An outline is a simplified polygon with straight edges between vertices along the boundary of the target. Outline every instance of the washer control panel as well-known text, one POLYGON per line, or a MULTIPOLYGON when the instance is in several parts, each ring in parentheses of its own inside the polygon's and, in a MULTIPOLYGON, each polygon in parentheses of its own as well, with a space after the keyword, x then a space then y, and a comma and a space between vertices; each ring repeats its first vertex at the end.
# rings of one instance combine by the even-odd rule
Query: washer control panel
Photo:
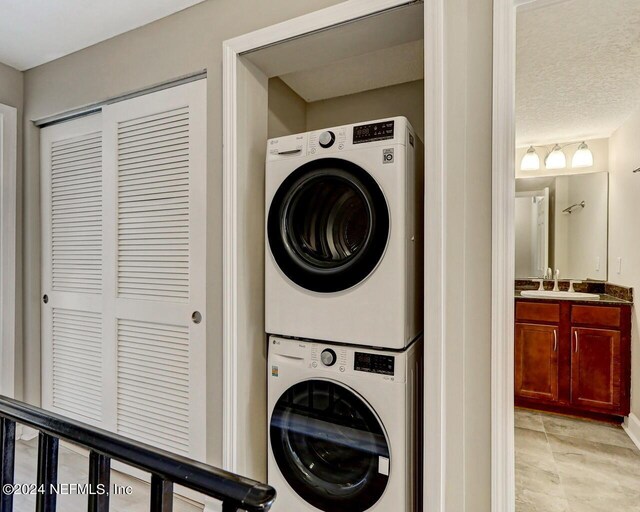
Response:
POLYGON ((270 336, 269 343, 269 359, 271 367, 271 374, 273 378, 279 378, 292 372, 300 372, 301 368, 306 368, 310 377, 314 375, 342 375, 343 379, 355 378, 368 380, 372 379, 393 383, 399 383, 406 382, 406 358, 403 354, 369 348, 335 344, 329 345, 310 340, 281 338, 276 336, 270 336))
POLYGON ((360 352, 355 352, 354 357, 354 370, 373 373, 377 373, 385 375, 394 375, 395 358, 394 356, 360 352))

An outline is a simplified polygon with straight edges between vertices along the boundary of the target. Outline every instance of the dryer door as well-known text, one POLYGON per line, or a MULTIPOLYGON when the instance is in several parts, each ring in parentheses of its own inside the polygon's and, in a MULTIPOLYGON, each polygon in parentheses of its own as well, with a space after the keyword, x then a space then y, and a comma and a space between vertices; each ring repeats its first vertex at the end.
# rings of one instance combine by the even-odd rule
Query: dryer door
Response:
POLYGON ((281 396, 272 413, 270 428, 270 439, 274 457, 283 476, 298 495, 314 507, 327 512, 363 512, 373 506, 383 494, 389 478, 390 461, 389 444, 382 424, 376 415, 365 401, 352 390, 334 382, 322 380, 309 380, 294 385, 281 396))
POLYGON ((277 264, 284 274, 296 284, 306 289, 324 293, 341 291, 359 283, 369 275, 381 260, 387 244, 389 233, 389 210, 382 191, 377 183, 368 172, 352 162, 335 158, 325 158, 306 163, 289 175, 276 192, 270 206, 267 222, 267 236, 270 249, 277 264))

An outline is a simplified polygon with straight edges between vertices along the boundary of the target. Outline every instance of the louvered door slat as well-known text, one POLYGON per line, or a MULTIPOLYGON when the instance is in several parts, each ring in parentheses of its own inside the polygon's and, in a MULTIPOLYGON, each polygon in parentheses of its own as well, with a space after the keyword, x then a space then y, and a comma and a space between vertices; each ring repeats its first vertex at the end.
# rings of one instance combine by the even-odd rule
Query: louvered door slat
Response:
POLYGON ((153 297, 157 300, 187 300, 189 296, 189 279, 184 270, 177 272, 173 270, 173 264, 188 262, 190 237, 189 196, 190 190, 189 165, 167 171, 164 161, 168 152, 185 162, 189 162, 189 108, 185 108, 149 115, 132 121, 123 121, 118 124, 118 295, 125 297, 153 297), (161 267, 162 271, 149 276, 149 272, 140 272, 140 266, 133 262, 137 260, 144 263, 150 268, 161 267), (146 161, 147 167, 132 174, 129 165, 146 161), (167 208, 183 207, 169 220, 166 216, 167 208), (158 167, 154 166, 154 160, 158 160, 158 167))
POLYGON ((101 223, 94 223, 88 228, 78 221, 77 214, 84 214, 100 219, 102 212, 102 178, 100 170, 101 163, 102 141, 99 131, 68 140, 52 141, 51 146, 50 175, 51 183, 51 193, 52 251, 55 256, 52 267, 53 290, 63 290, 72 287, 76 292, 101 293, 101 280, 85 280, 83 274, 76 274, 68 271, 78 264, 83 263, 97 275, 102 275, 102 263, 99 259, 83 258, 85 256, 101 253, 102 235, 101 223), (82 179, 66 179, 69 175, 69 169, 85 169, 90 164, 95 170, 90 173, 84 173, 82 179), (60 227, 66 220, 75 220, 74 226, 79 230, 60 227), (89 247, 95 251, 88 251, 89 247))
POLYGON ((52 406, 61 412, 90 419, 97 422, 101 420, 102 414, 102 369, 101 365, 102 339, 102 319, 100 313, 89 313, 53 308, 52 341, 52 406), (70 319, 81 319, 82 323, 76 326, 70 319), (80 402, 83 406, 79 407, 80 402))
POLYGON ((189 454, 189 417, 188 410, 190 378, 189 371, 189 335, 188 328, 175 325, 168 326, 146 322, 126 321, 118 326, 118 431, 138 439, 148 439, 151 431, 164 440, 165 446, 179 453, 189 454), (168 388, 172 390, 172 394, 156 392, 168 388), (174 333, 173 337, 164 336, 167 331, 174 333), (163 406, 164 412, 159 410, 156 405, 163 406), (170 419, 166 416, 170 410, 170 419))

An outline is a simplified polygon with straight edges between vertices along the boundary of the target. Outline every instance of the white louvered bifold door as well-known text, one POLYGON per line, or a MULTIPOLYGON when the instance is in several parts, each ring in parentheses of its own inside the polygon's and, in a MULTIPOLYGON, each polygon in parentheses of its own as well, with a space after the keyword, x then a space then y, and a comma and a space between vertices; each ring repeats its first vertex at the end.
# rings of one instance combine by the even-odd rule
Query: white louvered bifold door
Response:
POLYGON ((202 80, 111 105, 103 109, 105 156, 105 216, 110 221, 105 223, 105 313, 114 320, 104 327, 115 341, 112 356, 114 373, 108 395, 116 397, 107 404, 109 417, 115 419, 112 427, 120 434, 201 460, 205 459, 205 332, 206 96, 206 82, 202 80))
POLYGON ((103 424, 105 399, 103 389, 105 371, 104 356, 109 350, 104 341, 103 292, 102 288, 103 266, 103 253, 102 126, 101 115, 96 115, 41 130, 41 201, 42 223, 42 333, 43 403, 44 407, 88 423, 103 424))

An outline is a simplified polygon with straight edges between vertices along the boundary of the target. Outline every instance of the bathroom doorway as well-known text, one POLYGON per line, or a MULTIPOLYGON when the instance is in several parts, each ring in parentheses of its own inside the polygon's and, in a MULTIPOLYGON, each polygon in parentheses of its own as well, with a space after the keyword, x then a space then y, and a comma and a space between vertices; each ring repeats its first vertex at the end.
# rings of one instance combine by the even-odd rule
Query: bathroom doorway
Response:
POLYGON ((640 420, 640 333, 637 326, 636 295, 640 282, 638 267, 640 171, 640 149, 634 141, 640 130, 640 4, 631 0, 604 3, 594 0, 534 1, 518 6, 515 16, 515 157, 511 167, 513 175, 511 226, 515 249, 510 263, 515 271, 513 316, 507 320, 513 330, 513 378, 515 479, 514 492, 516 512, 637 510, 640 502, 640 420))

